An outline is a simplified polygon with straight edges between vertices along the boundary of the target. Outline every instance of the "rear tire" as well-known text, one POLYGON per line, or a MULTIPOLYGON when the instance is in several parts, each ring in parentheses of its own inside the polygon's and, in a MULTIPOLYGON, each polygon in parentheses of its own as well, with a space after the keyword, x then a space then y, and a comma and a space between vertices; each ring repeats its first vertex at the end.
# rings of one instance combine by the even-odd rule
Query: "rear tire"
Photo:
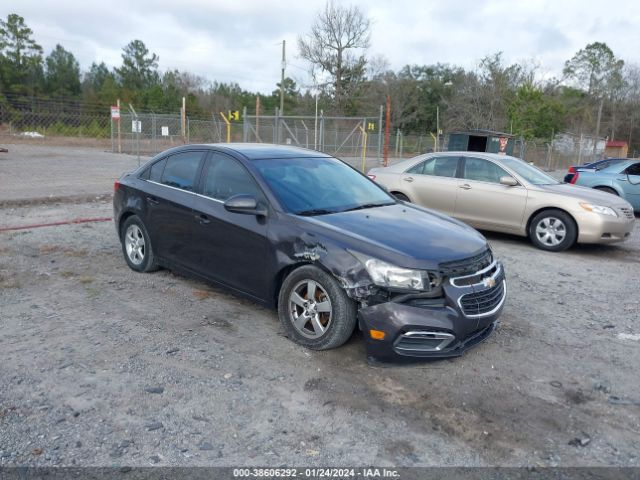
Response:
POLYGON ((350 337, 355 329, 357 313, 354 301, 348 297, 341 285, 333 277, 314 265, 306 265, 296 269, 287 276, 283 283, 278 300, 278 316, 289 338, 295 342, 307 348, 315 350, 325 350, 338 347, 346 342, 350 337))
POLYGON ((618 196, 619 196, 617 192, 617 191, 612 188, 603 186, 604 187, 593 187, 594 189, 608 193, 618 196))
POLYGON ((410 200, 405 194, 397 192, 394 192, 392 195, 398 200, 411 203, 410 202, 410 200))
POLYGON ((150 272, 158 269, 150 239, 146 228, 140 218, 135 214, 126 219, 121 228, 121 241, 122 249, 125 260, 130 268, 138 272, 150 272))
POLYGON ((529 235, 532 242, 536 247, 544 250, 557 252, 566 250, 574 244, 577 238, 577 227, 572 217, 564 211, 556 209, 550 209, 538 213, 531 221, 529 227, 529 235))

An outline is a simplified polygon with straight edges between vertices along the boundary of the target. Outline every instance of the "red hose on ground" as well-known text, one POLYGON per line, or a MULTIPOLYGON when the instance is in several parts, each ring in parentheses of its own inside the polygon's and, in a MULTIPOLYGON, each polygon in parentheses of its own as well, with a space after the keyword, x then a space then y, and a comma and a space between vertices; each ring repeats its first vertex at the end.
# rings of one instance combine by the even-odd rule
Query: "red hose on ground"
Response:
POLYGON ((78 224, 96 222, 103 222, 110 221, 113 219, 110 217, 99 217, 95 218, 82 218, 64 221, 48 223, 35 224, 22 226, 4 227, 0 227, 0 232, 22 230, 27 230, 36 228, 58 226, 63 225, 78 224))

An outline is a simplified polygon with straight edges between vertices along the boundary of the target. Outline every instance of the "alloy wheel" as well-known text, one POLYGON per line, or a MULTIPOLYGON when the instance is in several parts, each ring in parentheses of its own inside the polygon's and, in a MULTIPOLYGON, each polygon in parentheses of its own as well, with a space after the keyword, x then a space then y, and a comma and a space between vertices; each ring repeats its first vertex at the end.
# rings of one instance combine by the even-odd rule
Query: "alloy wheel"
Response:
POLYGON ((145 255, 145 240, 143 232, 138 225, 132 224, 127 229, 125 235, 125 245, 128 258, 135 265, 140 265, 144 261, 145 255))
POLYGON ((297 331, 302 335, 308 338, 315 339, 319 338, 325 334, 331 323, 332 317, 332 308, 331 301, 327 292, 324 287, 314 280, 308 279, 297 283, 291 291, 289 298, 289 306, 290 320, 297 331))

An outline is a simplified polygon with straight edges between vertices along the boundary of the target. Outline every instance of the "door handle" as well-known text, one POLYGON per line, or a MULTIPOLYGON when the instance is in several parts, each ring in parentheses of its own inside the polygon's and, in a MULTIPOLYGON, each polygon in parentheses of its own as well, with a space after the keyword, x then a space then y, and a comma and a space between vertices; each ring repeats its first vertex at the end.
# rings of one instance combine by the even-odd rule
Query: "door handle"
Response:
POLYGON ((461 184, 459 188, 466 190, 468 190, 472 188, 469 184, 463 184, 462 186, 461 184))
POLYGON ((414 180, 414 178, 412 177, 407 177, 403 178, 404 181, 409 182, 413 182, 414 180))
POLYGON ((203 225, 209 224, 211 221, 207 215, 203 214, 198 214, 194 216, 198 222, 203 225))
POLYGON ((146 197, 147 202, 152 205, 158 205, 159 203, 159 201, 154 197, 146 197))

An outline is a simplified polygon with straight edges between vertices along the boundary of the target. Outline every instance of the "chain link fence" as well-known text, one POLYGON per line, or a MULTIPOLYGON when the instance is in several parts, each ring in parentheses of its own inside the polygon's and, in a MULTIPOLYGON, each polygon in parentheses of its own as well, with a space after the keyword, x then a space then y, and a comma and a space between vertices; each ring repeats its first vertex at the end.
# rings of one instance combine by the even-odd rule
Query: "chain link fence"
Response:
POLYGON ((100 147, 105 148, 109 146, 110 126, 109 116, 77 108, 64 109, 57 106, 20 105, 16 107, 0 103, 0 145, 15 144, 60 145, 100 147))
MULTIPOLYGON (((119 121, 104 113, 104 105, 84 105, 80 103, 46 102, 35 98, 12 104, 0 103, 0 147, 15 144, 25 145, 78 146, 98 148, 116 153, 150 156, 172 147, 188 143, 258 142, 293 145, 325 152, 343 159, 359 168, 367 169, 381 165, 383 160, 384 131, 380 116, 358 117, 313 116, 260 116, 244 114, 232 120, 219 114, 206 118, 183 117, 179 114, 136 113, 122 109, 119 121)), ((516 140, 513 155, 546 170, 563 170, 574 164, 582 164, 603 158, 606 139, 564 132, 556 135, 552 140, 516 140)), ((442 134, 437 141, 433 134, 406 135, 400 129, 390 133, 388 149, 389 164, 424 153, 446 150, 448 143, 447 136, 442 134)))
POLYGON ((603 158, 606 144, 606 139, 582 134, 578 135, 572 133, 564 132, 555 135, 552 140, 516 140, 514 155, 547 171, 564 170, 573 165, 580 165, 592 162, 603 158))

